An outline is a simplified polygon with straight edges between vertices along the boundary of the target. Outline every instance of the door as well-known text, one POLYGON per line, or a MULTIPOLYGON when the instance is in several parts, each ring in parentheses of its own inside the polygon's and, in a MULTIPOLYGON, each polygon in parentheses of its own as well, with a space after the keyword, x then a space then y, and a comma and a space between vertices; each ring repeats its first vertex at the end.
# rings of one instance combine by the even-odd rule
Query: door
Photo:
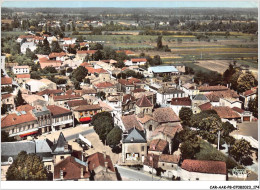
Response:
POLYGON ((243 119, 243 121, 250 121, 250 116, 244 116, 243 119))

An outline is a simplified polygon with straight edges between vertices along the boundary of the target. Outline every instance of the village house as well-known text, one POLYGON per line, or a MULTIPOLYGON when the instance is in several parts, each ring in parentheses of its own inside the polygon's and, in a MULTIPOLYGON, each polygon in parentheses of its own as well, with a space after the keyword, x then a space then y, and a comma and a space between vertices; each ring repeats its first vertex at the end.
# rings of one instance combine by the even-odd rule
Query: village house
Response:
POLYGON ((4 105, 3 104, 7 105, 7 110, 9 111, 13 110, 15 106, 14 99, 13 95, 11 94, 2 94, 1 97, 1 102, 2 104, 0 105, 4 105))
POLYGON ((40 135, 48 132, 52 131, 51 124, 51 114, 50 110, 48 110, 46 106, 40 107, 42 106, 35 106, 34 110, 33 108, 32 110, 32 114, 37 118, 38 126, 38 132, 40 135))
POLYGON ((125 60, 124 63, 126 66, 134 66, 139 65, 137 66, 141 65, 145 65, 147 61, 146 58, 133 58, 130 60, 125 60))
POLYGON ((60 41, 64 44, 74 44, 76 42, 76 38, 62 38, 60 41))
POLYGON ((220 91, 208 92, 204 94, 210 101, 213 106, 220 106, 220 98, 229 98, 238 100, 239 96, 236 91, 228 89, 229 90, 220 91))
POLYGON ((69 156, 63 160, 55 165, 54 168, 54 181, 89 181, 90 176, 90 172, 88 170, 88 163, 78 159, 72 156, 69 156))
POLYGON ((240 115, 242 123, 243 122, 247 121, 251 122, 253 118, 252 112, 243 110, 243 109, 236 107, 232 107, 232 109, 240 115))
POLYGON ((51 125, 52 131, 61 130, 61 129, 71 127, 71 126, 74 127, 74 119, 73 115, 71 111, 65 108, 54 105, 51 105, 47 106, 47 108, 51 113, 51 120, 52 118, 51 125))
POLYGON ((221 106, 217 107, 214 107, 211 109, 215 110, 221 119, 222 122, 226 122, 227 121, 232 124, 236 129, 237 127, 237 123, 238 119, 241 119, 241 116, 239 114, 229 107, 225 106, 221 106))
POLYGON ((102 111, 102 107, 101 109, 100 105, 95 104, 93 105, 81 105, 76 107, 72 109, 75 116, 75 120, 76 119, 80 122, 87 122, 91 121, 92 117, 96 114, 102 111))
POLYGON ((33 53, 35 51, 37 47, 35 43, 33 42, 24 42, 21 46, 21 48, 20 49, 21 53, 25 54, 26 53, 26 49, 29 48, 33 53))
POLYGON ((123 99, 121 104, 122 108, 121 107, 122 113, 122 115, 133 114, 135 112, 135 108, 134 107, 136 102, 135 98, 131 95, 129 94, 127 94, 123 96, 123 99))
POLYGON ((191 108, 191 99, 188 97, 184 97, 182 98, 172 98, 171 100, 171 104, 170 106, 177 115, 179 116, 179 111, 180 113, 181 108, 191 108))
POLYGON ((203 111, 210 110, 211 110, 213 106, 211 102, 209 102, 199 105, 196 113, 199 113, 203 111))
POLYGON ((198 88, 198 89, 202 95, 203 94, 210 92, 223 91, 225 91, 229 89, 229 88, 225 86, 218 85, 214 86, 204 85, 199 87, 198 88))
POLYGON ((51 81, 47 79, 35 80, 37 79, 31 79, 26 81, 25 81, 23 85, 25 89, 29 90, 32 93, 36 93, 42 91, 46 89, 50 89, 54 90, 57 89, 57 85, 51 81))
POLYGON ((91 56, 98 50, 78 50, 76 56, 76 58, 83 61, 87 55, 91 56))
POLYGON ((48 102, 42 97, 34 94, 30 95, 32 94, 22 94, 22 96, 26 103, 31 105, 32 106, 37 106, 35 105, 43 106, 48 105, 48 102))
POLYGON ((13 68, 13 72, 15 75, 18 74, 28 74, 30 71, 30 69, 28 65, 24 65, 20 66, 14 66, 13 68))
POLYGON ((96 152, 88 157, 87 160, 88 164, 88 168, 91 175, 91 180, 98 181, 117 181, 117 176, 116 171, 114 167, 110 156, 105 153, 96 152))
POLYGON ((57 70, 61 70, 60 69, 62 65, 62 61, 58 60, 59 61, 53 60, 43 60, 39 62, 40 64, 41 69, 43 69, 47 67, 53 67, 57 70))
POLYGON ((157 100, 156 99, 156 94, 155 92, 147 91, 137 90, 139 91, 133 90, 135 91, 132 91, 131 95, 137 100, 143 97, 144 96, 146 96, 149 101, 154 105, 155 104, 157 100))
POLYGON ((231 108, 235 107, 242 108, 242 101, 239 100, 234 98, 220 98, 220 106, 227 106, 231 108))
POLYGON ((117 91, 116 85, 113 84, 109 82, 99 82, 101 83, 97 83, 93 85, 94 87, 97 91, 97 92, 101 92, 101 91, 105 93, 106 93, 106 97, 107 97, 111 94, 116 93, 117 91))
POLYGON ((27 112, 21 111, 22 112, 17 112, 9 114, 1 119, 1 131, 4 131, 8 133, 10 137, 14 137, 18 140, 19 140, 23 137, 34 134, 37 134, 38 132, 38 122, 36 118, 31 112, 27 112))
POLYGON ((160 168, 164 171, 161 174, 162 177, 164 177, 172 179, 173 176, 177 177, 178 176, 178 172, 180 168, 179 166, 180 162, 180 154, 175 154, 171 155, 167 154, 161 154, 158 161, 158 168, 160 168))
POLYGON ((254 88, 253 88, 242 93, 242 95, 241 93, 239 98, 243 103, 242 109, 243 108, 248 109, 248 105, 249 101, 254 99, 255 97, 256 99, 258 89, 256 88, 258 87, 254 88))
POLYGON ((77 107, 83 105, 89 105, 88 101, 86 100, 70 100, 72 101, 68 101, 67 104, 68 109, 72 110, 77 107))
POLYGON ((15 80, 16 80, 18 84, 22 85, 25 81, 30 80, 31 76, 30 74, 17 74, 15 80))
POLYGON ((135 127, 131 129, 126 133, 123 133, 122 140, 122 162, 125 164, 129 165, 133 165, 142 164, 147 154, 147 143, 144 132, 139 130, 135 127))
POLYGON ((50 105, 54 105, 61 106, 65 108, 67 108, 67 102, 73 100, 82 100, 83 98, 81 96, 77 95, 60 95, 56 96, 51 96, 49 100, 50 105))
POLYGON ((90 83, 92 83, 98 79, 98 82, 105 82, 110 80, 111 78, 110 79, 110 74, 105 70, 101 68, 97 69, 96 69, 92 67, 84 67, 89 71, 87 72, 91 75, 85 77, 85 78, 89 78, 90 79, 90 83))
POLYGON ((181 84, 180 89, 184 91, 185 95, 185 96, 189 96, 191 99, 196 95, 200 93, 198 89, 197 90, 197 85, 194 83, 186 83, 182 85, 181 84))
POLYGON ((170 87, 163 87, 159 89, 158 90, 156 95, 157 103, 161 105, 165 105, 169 104, 172 100, 172 98, 180 98, 185 97, 185 95, 184 91, 174 88, 170 87))
POLYGON ((168 142, 166 140, 160 139, 154 139, 148 142, 149 145, 148 154, 159 155, 168 153, 168 142))
POLYGON ((1 87, 8 87, 6 86, 12 87, 12 78, 10 77, 1 77, 1 87))
POLYGON ((193 160, 187 159, 182 162, 181 168, 180 175, 181 180, 186 181, 226 181, 227 175, 226 163, 221 161, 217 161, 197 160, 193 160))
POLYGON ((67 54, 64 52, 57 53, 53 52, 49 54, 49 60, 61 61, 64 62, 65 60, 65 58, 67 54))
POLYGON ((51 96, 55 96, 64 95, 64 91, 63 91, 60 89, 54 90, 56 89, 52 90, 54 89, 46 89, 44 90, 39 92, 35 95, 42 96, 45 100, 45 101, 49 102, 49 101, 51 97, 51 96))
POLYGON ((199 113, 200 111, 200 110, 199 106, 208 102, 210 102, 210 101, 205 95, 201 94, 197 94, 197 96, 196 94, 192 100, 192 110, 194 114, 199 113))
POLYGON ((149 172, 151 174, 155 174, 156 176, 157 172, 158 165, 159 157, 161 156, 152 154, 147 154, 147 156, 145 158, 143 165, 143 169, 145 172, 149 172))

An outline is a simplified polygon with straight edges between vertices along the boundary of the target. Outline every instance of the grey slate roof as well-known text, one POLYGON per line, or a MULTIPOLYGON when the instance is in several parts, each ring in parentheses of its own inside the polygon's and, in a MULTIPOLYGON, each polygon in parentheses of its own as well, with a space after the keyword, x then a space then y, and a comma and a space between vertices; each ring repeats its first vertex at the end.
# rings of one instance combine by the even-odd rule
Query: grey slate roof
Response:
POLYGON ((198 94, 194 96, 193 100, 208 100, 208 99, 205 95, 201 94, 198 94))
POLYGON ((49 139, 46 139, 42 140, 35 140, 36 146, 36 153, 47 153, 52 152, 52 148, 51 150, 53 144, 49 139))
POLYGON ((145 134, 141 131, 135 128, 133 128, 129 130, 129 134, 123 139, 123 143, 145 143, 147 142, 145 136, 145 134))
POLYGON ((61 153, 70 152, 70 150, 66 151, 65 148, 66 143, 67 145, 67 141, 64 136, 62 132, 61 132, 57 141, 57 143, 54 143, 52 150, 53 150, 53 153, 61 153))
POLYGON ((33 114, 37 117, 44 115, 51 114, 50 110, 48 110, 46 106, 43 106, 41 111, 39 111, 35 109, 32 110, 33 114))
POLYGON ((16 158, 18 154, 22 151, 26 151, 28 155, 30 153, 35 153, 36 149, 35 146, 35 142, 29 141, 19 141, 17 142, 2 142, 1 145, 1 162, 3 162, 7 161, 9 157, 12 157, 14 159, 16 158))

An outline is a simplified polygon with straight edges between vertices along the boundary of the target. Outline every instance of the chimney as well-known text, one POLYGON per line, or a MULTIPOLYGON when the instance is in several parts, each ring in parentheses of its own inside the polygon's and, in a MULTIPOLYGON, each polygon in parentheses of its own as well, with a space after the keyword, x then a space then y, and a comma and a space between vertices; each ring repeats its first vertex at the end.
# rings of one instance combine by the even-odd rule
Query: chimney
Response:
POLYGON ((106 152, 105 150, 103 154, 104 156, 104 160, 106 160, 106 152))
POLYGON ((104 162, 106 170, 107 172, 108 168, 108 162, 106 162, 108 161, 104 162))
POLYGON ((84 178, 83 166, 82 168, 81 166, 81 172, 80 177, 83 178, 84 178))
POLYGON ((63 170, 61 168, 60 173, 60 179, 63 180, 63 170))

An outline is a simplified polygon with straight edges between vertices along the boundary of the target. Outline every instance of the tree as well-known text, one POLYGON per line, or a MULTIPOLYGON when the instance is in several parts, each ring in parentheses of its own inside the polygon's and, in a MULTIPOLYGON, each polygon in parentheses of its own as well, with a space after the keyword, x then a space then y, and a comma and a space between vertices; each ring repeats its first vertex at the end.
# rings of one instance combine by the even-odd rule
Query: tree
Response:
POLYGON ((62 52, 62 49, 61 49, 59 44, 58 41, 52 41, 51 46, 51 52, 58 52, 56 53, 62 52))
POLYGON ((47 55, 49 55, 51 53, 51 49, 48 41, 46 37, 43 41, 42 54, 47 55))
POLYGON ((189 125, 190 123, 191 117, 193 114, 191 109, 189 108, 182 107, 179 113, 179 116, 181 120, 183 125, 189 125))
POLYGON ((257 86, 257 81, 253 75, 251 74, 253 73, 243 73, 245 74, 241 74, 238 79, 237 81, 238 85, 237 86, 237 90, 239 93, 244 92, 247 90, 251 89, 253 87, 257 86))
POLYGON ((44 71, 42 72, 46 74, 49 73, 58 73, 58 72, 55 67, 49 66, 45 67, 42 71, 44 71))
POLYGON ((225 137, 229 136, 230 133, 235 130, 235 128, 231 123, 226 121, 226 122, 222 124, 222 128, 223 132, 222 130, 222 135, 225 137))
POLYGON ((162 35, 158 36, 157 41, 157 49, 159 50, 163 48, 162 40, 162 36, 160 36, 162 35))
POLYGON ((74 70, 70 67, 65 71, 68 73, 72 73, 73 71, 74 70))
POLYGON ((32 52, 28 47, 26 50, 26 55, 25 53, 26 57, 27 57, 31 59, 32 60, 36 59, 37 57, 34 52, 32 52))
POLYGON ((32 181, 36 180, 38 181, 43 180, 47 180, 47 171, 41 158, 35 154, 28 154, 24 151, 23 151, 19 153, 17 157, 7 170, 6 176, 7 180, 14 180, 18 181, 23 180, 32 181))
POLYGON ((208 131, 213 134, 217 134, 217 132, 222 130, 222 124, 220 118, 212 115, 208 115, 210 116, 204 118, 199 121, 198 126, 199 129, 201 130, 208 131))
POLYGON ((236 140, 234 144, 230 147, 230 152, 229 152, 232 157, 237 161, 240 162, 247 157, 250 157, 252 153, 251 150, 251 146, 249 142, 244 139, 239 139, 241 140, 236 140))
POLYGON ((252 112, 254 117, 258 118, 258 96, 255 97, 257 98, 251 99, 249 100, 248 107, 249 111, 251 111, 252 112))
POLYGON ((78 82, 82 82, 83 80, 87 75, 88 74, 88 70, 84 67, 82 66, 77 67, 73 72, 72 71, 71 77, 77 80, 78 82))
POLYGON ((21 105, 24 105, 25 103, 24 99, 23 99, 21 91, 19 90, 17 95, 14 101, 16 106, 17 107, 21 105))
POLYGON ((104 55, 103 54, 100 50, 97 50, 93 55, 93 59, 96 61, 102 60, 104 55))
POLYGON ((100 112, 102 113, 97 113, 97 114, 93 116, 91 123, 93 124, 95 132, 99 135, 99 137, 102 141, 104 143, 106 139, 108 134, 114 127, 114 122, 113 118, 109 112, 100 112))
POLYGON ((107 137, 107 141, 106 141, 108 145, 113 146, 115 146, 119 144, 121 140, 122 136, 122 131, 119 127, 116 126, 108 133, 107 137))
POLYGON ((41 79, 41 73, 38 71, 32 71, 31 74, 31 79, 37 79, 37 80, 41 79))
POLYGON ((9 137, 9 134, 5 131, 1 131, 1 142, 11 142, 15 141, 15 138, 13 137, 9 137))

